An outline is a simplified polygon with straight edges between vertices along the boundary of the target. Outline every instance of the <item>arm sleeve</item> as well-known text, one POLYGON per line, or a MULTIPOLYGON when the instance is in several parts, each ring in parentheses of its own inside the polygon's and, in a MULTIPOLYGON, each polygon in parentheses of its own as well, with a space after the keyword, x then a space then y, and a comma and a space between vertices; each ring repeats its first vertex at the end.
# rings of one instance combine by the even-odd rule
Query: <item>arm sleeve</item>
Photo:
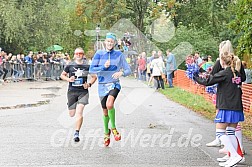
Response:
POLYGON ((169 57, 168 55, 167 62, 167 63, 171 63, 172 61, 172 55, 170 55, 169 57))
POLYGON ((208 79, 198 77, 194 77, 194 80, 198 83, 205 86, 209 86, 213 85, 217 83, 219 83, 225 80, 226 78, 225 74, 224 76, 223 73, 218 73, 214 75, 210 75, 208 79))
POLYGON ((96 74, 102 71, 105 71, 106 69, 104 65, 99 65, 100 59, 100 54, 96 53, 93 58, 89 69, 89 73, 92 74, 96 74))
POLYGON ((28 62, 27 57, 24 57, 24 62, 27 63, 28 62))
POLYGON ((68 73, 69 73, 69 71, 70 65, 67 65, 64 69, 65 72, 68 73))

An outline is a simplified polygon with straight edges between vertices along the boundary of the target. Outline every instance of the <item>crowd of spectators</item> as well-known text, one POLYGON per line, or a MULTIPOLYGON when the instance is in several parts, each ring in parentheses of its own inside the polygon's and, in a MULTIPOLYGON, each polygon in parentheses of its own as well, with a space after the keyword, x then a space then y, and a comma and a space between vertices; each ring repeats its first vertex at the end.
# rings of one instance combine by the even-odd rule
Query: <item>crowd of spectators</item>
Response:
POLYGON ((66 64, 70 62, 70 58, 69 54, 65 53, 65 54, 53 52, 49 53, 45 53, 41 52, 33 53, 31 50, 27 55, 21 54, 17 54, 15 55, 11 53, 6 53, 5 51, 1 51, 0 54, 0 80, 2 83, 7 82, 17 82, 25 80, 23 79, 32 80, 46 80, 44 81, 53 80, 59 80, 59 77, 61 72, 66 64))

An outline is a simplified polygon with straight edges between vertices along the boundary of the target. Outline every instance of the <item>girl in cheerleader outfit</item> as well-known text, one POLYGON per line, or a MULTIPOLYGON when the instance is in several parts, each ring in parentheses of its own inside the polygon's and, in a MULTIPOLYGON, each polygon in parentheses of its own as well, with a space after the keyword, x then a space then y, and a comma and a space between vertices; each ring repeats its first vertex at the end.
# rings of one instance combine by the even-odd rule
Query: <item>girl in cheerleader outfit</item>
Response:
POLYGON ((235 136, 235 130, 239 122, 244 121, 243 106, 242 104, 241 75, 238 71, 235 70, 234 59, 234 55, 228 52, 225 52, 220 54, 220 63, 223 69, 224 69, 213 75, 210 75, 207 79, 194 75, 193 79, 198 83, 207 86, 218 84, 217 89, 217 94, 216 105, 219 110, 214 121, 216 124, 216 135, 221 141, 225 145, 226 149, 230 152, 230 158, 225 162, 218 164, 221 166, 230 167, 235 165, 240 162, 244 158, 238 154, 237 149, 239 145, 235 136))
MULTIPOLYGON (((241 75, 241 80, 243 83, 246 79, 246 77, 244 67, 237 56, 234 56, 234 63, 236 67, 235 68, 241 75)), ((224 41, 222 41, 219 46, 219 50, 220 54, 225 52, 232 53, 233 53, 233 48, 231 42, 228 40, 224 41)), ((235 135, 237 138, 238 139, 241 150, 242 151, 237 150, 240 155, 243 156, 244 153, 245 155, 245 152, 243 148, 242 136, 242 132, 240 124, 238 122, 238 124, 235 131, 235 135)), ((210 74, 213 75, 217 73, 223 69, 220 62, 220 55, 219 57, 214 65, 210 74)), ((230 156, 229 157, 228 152, 225 147, 219 150, 220 153, 228 154, 221 158, 216 159, 221 162, 224 162, 228 160, 230 156)), ((217 135, 216 138, 216 139, 211 142, 206 144, 208 146, 214 147, 219 146, 221 146, 221 143, 217 135)), ((216 103, 216 115, 218 112, 218 107, 216 103)), ((245 161, 245 158, 243 158, 243 161, 245 161)), ((217 94, 216 95, 217 97, 217 94)))

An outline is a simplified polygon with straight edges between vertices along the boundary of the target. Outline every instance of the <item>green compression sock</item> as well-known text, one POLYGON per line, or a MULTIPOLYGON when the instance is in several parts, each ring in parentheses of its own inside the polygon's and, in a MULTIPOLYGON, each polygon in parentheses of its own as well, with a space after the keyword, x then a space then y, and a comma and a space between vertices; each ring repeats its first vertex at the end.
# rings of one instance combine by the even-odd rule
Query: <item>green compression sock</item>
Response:
POLYGON ((108 111, 108 115, 111 122, 111 128, 114 129, 116 128, 115 123, 115 109, 113 108, 109 110, 108 111))
POLYGON ((104 126, 104 130, 105 134, 108 134, 109 132, 108 124, 109 122, 109 116, 105 116, 104 114, 103 118, 104 126))

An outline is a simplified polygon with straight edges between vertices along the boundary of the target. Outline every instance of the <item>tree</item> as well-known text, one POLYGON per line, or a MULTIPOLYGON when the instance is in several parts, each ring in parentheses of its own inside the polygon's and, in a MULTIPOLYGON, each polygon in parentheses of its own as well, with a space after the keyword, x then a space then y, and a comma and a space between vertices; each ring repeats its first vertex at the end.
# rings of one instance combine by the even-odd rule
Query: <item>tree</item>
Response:
POLYGON ((252 53, 252 18, 252 5, 251 0, 239 0, 232 5, 232 10, 234 18, 230 23, 230 28, 234 30, 236 35, 238 36, 238 41, 237 52, 240 56, 247 55, 251 55, 252 53))
POLYGON ((0 2, 0 7, 4 10, 0 10, 0 14, 1 28, 0 32, 1 34, 1 43, 6 51, 17 53, 27 51, 25 50, 33 49, 34 51, 43 50, 47 47, 53 44, 57 43, 61 43, 64 35, 69 33, 69 29, 67 16, 62 13, 58 4, 59 0, 52 1, 48 0, 36 0, 32 1, 16 0, 11 0, 13 1, 0 2))
POLYGON ((126 9, 130 10, 132 15, 131 14, 132 18, 131 16, 133 22, 139 30, 143 32, 144 30, 144 20, 147 10, 148 7, 150 2, 149 0, 136 1, 134 0, 126 0, 126 9))

